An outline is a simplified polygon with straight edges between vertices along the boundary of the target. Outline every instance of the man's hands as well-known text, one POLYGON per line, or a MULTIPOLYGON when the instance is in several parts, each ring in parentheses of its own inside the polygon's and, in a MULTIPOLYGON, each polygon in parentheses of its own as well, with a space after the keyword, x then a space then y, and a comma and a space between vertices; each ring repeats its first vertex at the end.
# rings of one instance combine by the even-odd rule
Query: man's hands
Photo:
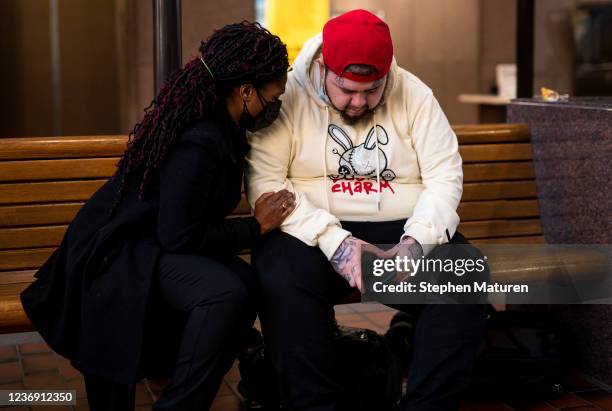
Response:
MULTIPOLYGON (((349 235, 340 245, 332 257, 330 261, 334 270, 342 276, 349 283, 351 287, 356 287, 363 293, 361 265, 361 257, 363 252, 368 252, 375 255, 379 258, 388 259, 392 259, 399 257, 403 260, 405 256, 409 260, 415 260, 419 258, 424 254, 421 245, 412 237, 406 236, 395 246, 389 250, 385 251, 369 243, 355 237, 349 235)), ((397 271, 396 278, 397 282, 405 280, 411 273, 410 269, 407 271, 397 271)), ((409 263, 406 266, 411 267, 409 263)))
POLYGON ((262 194, 255 203, 254 215, 260 226, 260 231, 262 235, 278 227, 295 208, 295 195, 287 190, 283 189, 275 193, 269 192, 262 194))
POLYGON ((332 257, 330 261, 334 270, 342 276, 349 283, 351 287, 356 287, 363 292, 361 269, 361 258, 362 252, 368 252, 381 257, 384 252, 377 247, 371 244, 350 235, 342 242, 332 257))

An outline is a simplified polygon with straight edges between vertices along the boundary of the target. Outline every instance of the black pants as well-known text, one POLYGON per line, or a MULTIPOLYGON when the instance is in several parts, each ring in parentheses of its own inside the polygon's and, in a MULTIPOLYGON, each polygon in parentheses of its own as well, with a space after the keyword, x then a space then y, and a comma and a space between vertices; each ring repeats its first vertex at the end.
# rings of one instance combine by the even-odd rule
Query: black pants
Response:
MULTIPOLYGON (((253 253, 253 262, 262 295, 260 316, 267 348, 278 375, 282 400, 293 410, 334 410, 344 408, 335 400, 343 382, 334 364, 331 344, 334 328, 334 303, 351 291, 347 282, 335 273, 323 253, 317 248, 308 246, 290 235, 277 231, 270 234, 253 253)), ((458 409, 462 394, 468 385, 478 345, 484 329, 485 305, 453 305, 429 304, 421 306, 409 305, 395 307, 418 315, 412 360, 408 378, 408 391, 401 407, 405 410, 449 411, 458 409)), ((343 226, 357 237, 376 244, 395 244, 403 232, 404 221, 365 223, 344 222, 343 226)), ((465 242, 463 236, 457 234, 450 242, 465 242)))
MULTIPOLYGON (((236 256, 213 259, 201 256, 165 254, 161 256, 158 267, 158 279, 155 283, 152 292, 160 296, 152 299, 153 313, 158 313, 164 318, 159 321, 157 315, 151 315, 147 321, 155 327, 148 326, 143 351, 147 361, 156 362, 173 361, 172 381, 154 405, 152 410, 204 410, 209 408, 217 392, 223 377, 230 369, 246 333, 252 325, 256 314, 253 289, 254 281, 250 266, 236 256)), ((85 376, 85 380, 89 404, 92 411, 104 410, 113 411, 134 410, 135 388, 118 385, 92 376, 85 376)), ((148 364, 157 366, 150 369, 160 369, 159 364, 148 364)))

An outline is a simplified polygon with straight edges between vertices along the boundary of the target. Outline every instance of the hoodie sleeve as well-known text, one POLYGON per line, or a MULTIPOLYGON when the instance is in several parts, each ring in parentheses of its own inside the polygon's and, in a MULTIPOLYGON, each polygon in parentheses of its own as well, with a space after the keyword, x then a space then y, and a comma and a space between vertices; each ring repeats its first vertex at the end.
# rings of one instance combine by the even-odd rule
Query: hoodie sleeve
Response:
MULTIPOLYGON (((249 204, 253 207, 257 199, 266 192, 276 192, 282 189, 286 189, 294 193, 296 197, 296 208, 285 220, 281 226, 281 230, 297 238, 310 246, 318 246, 329 260, 338 247, 350 233, 342 228, 338 219, 327 211, 313 205, 304 194, 296 191, 288 177, 288 172, 292 159, 292 125, 287 112, 291 110, 286 103, 291 98, 285 98, 279 116, 273 124, 259 132, 250 135, 251 150, 247 157, 247 167, 245 176, 246 188, 249 204)), ((288 87, 287 93, 291 92, 288 87)))
POLYGON ((455 232, 459 223, 459 217, 456 211, 463 193, 463 181, 462 160, 459 153, 457 138, 433 94, 429 90, 413 117, 411 132, 412 142, 417 155, 422 181, 425 189, 421 194, 411 216, 404 225, 405 234, 414 238, 422 245, 425 255, 437 245, 448 242, 446 230, 451 239, 455 232))

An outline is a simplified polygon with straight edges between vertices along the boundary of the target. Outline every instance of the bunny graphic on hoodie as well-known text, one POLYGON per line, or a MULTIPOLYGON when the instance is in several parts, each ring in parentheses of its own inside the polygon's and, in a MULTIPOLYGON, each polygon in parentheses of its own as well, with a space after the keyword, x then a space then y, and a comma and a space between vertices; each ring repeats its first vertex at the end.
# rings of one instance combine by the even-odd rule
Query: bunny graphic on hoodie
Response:
POLYGON ((391 170, 387 168, 387 157, 382 148, 377 147, 376 138, 381 146, 388 144, 388 137, 384 128, 378 125, 370 129, 364 142, 355 148, 350 138, 340 126, 332 124, 328 128, 330 137, 344 149, 342 153, 334 149, 332 153, 340 155, 338 173, 340 174, 334 178, 338 179, 341 178, 345 179, 351 177, 356 178, 372 176, 376 176, 377 172, 386 182, 395 179, 395 173, 391 170), (379 170, 375 166, 378 160, 379 170), (378 154, 379 158, 375 158, 378 154))
POLYGON ((404 233, 418 240, 426 255, 435 245, 447 243, 447 234, 453 236, 459 223, 457 212, 463 189, 462 161, 458 151, 457 139, 430 88, 409 72, 397 66, 395 59, 391 63, 383 98, 367 121, 347 124, 333 107, 325 93, 317 59, 321 55, 322 39, 320 33, 306 43, 294 63, 294 68, 289 74, 280 115, 272 125, 249 136, 250 150, 245 178, 248 199, 251 205, 262 193, 287 189, 296 194, 296 208, 279 228, 311 246, 318 246, 330 260, 340 243, 351 233, 342 228, 340 221, 362 221, 367 222, 405 220, 404 233))
POLYGON ((380 146, 388 144, 388 137, 384 128, 378 125, 370 129, 364 142, 358 146, 354 146, 350 138, 341 127, 331 124, 329 128, 329 136, 342 148, 342 152, 333 148, 332 153, 339 155, 338 175, 328 175, 333 182, 330 188, 332 193, 346 192, 353 196, 357 193, 364 193, 368 195, 388 190, 394 193, 390 181, 396 177, 395 173, 387 167, 388 163, 386 154, 380 146))

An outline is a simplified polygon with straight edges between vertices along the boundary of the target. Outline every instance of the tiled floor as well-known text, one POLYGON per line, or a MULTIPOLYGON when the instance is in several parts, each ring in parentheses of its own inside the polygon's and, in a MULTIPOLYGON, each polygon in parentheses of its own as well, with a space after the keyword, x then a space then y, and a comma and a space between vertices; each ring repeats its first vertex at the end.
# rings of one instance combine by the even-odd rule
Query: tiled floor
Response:
MULTIPOLYGON (((71 366, 69 362, 51 351, 46 344, 39 342, 23 342, 24 337, 16 335, 13 341, 2 339, 5 345, 0 346, 0 389, 75 389, 77 394, 77 405, 69 407, 55 406, 51 408, 46 406, 18 407, 6 407, 6 409, 39 411, 88 410, 84 384, 81 374, 71 366)), ((553 401, 524 404, 516 403, 509 404, 498 402, 465 403, 460 411, 479 411, 484 410, 497 411, 541 411, 564 410, 580 411, 585 410, 612 410, 612 394, 584 378, 573 375, 565 385, 568 393, 553 401)), ((395 311, 377 304, 356 304, 335 307, 339 324, 370 329, 383 333, 395 311)), ((212 407, 212 411, 238 411, 243 409, 242 402, 235 393, 235 387, 240 378, 236 364, 226 376, 212 407)), ((150 410, 153 403, 165 385, 165 381, 147 381, 137 385, 136 411, 150 410)), ((29 335, 26 340, 38 340, 29 335)))

